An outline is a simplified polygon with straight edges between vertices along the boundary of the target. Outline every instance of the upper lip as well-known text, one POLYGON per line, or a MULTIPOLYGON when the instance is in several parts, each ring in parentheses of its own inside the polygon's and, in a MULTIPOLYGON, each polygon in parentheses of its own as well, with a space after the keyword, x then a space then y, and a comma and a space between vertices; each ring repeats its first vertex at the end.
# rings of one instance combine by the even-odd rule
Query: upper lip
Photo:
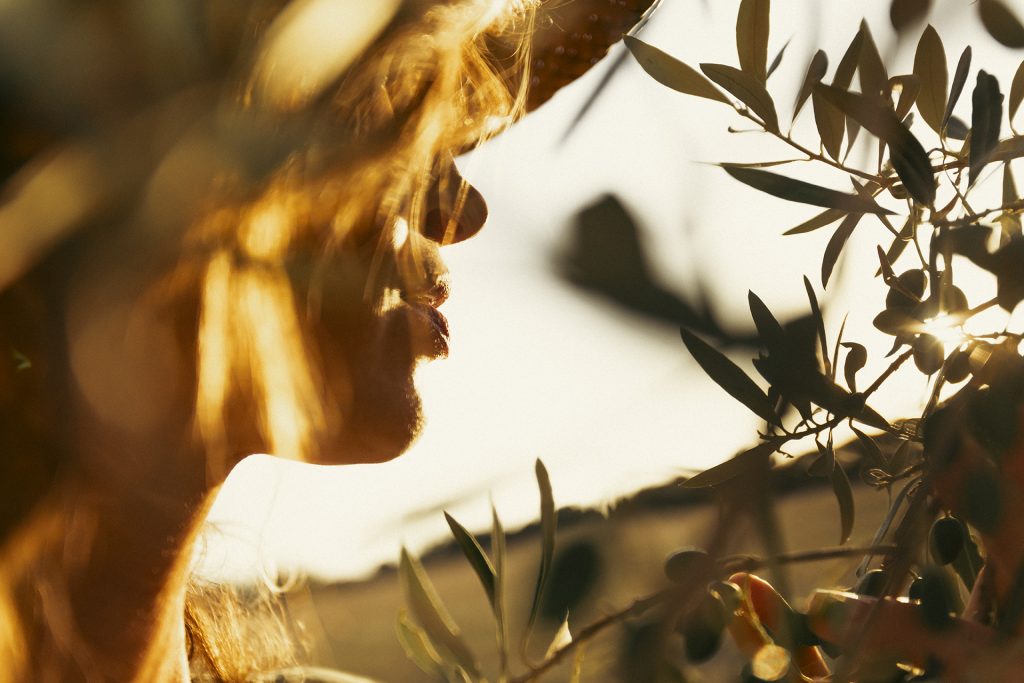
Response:
POLYGON ((436 309, 440 307, 448 298, 450 293, 450 282, 448 277, 445 275, 436 279, 433 283, 421 288, 403 293, 403 298, 408 302, 426 305, 436 309))

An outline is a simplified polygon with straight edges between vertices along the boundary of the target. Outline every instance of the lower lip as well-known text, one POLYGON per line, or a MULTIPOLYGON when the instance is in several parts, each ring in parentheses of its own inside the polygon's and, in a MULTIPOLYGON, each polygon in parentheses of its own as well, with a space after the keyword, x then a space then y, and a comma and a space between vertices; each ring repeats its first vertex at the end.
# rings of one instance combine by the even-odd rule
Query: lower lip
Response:
POLYGON ((420 304, 414 304, 410 306, 413 315, 424 323, 420 327, 423 341, 423 348, 416 350, 425 357, 438 358, 446 357, 449 352, 450 335, 448 322, 444 315, 436 309, 428 305, 420 304))

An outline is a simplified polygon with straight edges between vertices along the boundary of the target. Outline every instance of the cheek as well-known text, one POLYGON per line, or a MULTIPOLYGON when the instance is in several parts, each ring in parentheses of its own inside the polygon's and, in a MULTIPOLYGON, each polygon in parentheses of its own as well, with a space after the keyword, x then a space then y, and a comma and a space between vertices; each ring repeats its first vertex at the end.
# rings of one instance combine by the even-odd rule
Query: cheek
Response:
POLYGON ((413 385, 415 361, 410 345, 410 328, 406 317, 400 310, 384 316, 374 316, 364 309, 359 316, 325 317, 313 335, 321 361, 327 427, 315 461, 324 464, 346 464, 380 462, 398 457, 409 447, 419 433, 421 422, 420 402, 413 385))

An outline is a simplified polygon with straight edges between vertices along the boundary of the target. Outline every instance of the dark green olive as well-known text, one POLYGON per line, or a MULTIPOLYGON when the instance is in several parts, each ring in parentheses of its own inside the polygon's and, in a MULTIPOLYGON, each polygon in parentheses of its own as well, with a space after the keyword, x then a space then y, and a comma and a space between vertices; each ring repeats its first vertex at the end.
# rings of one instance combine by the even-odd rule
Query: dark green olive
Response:
POLYGON ((906 334, 911 332, 919 327, 920 321, 906 310, 899 307, 890 307, 880 312, 873 320, 873 325, 882 332, 893 336, 906 334))
POLYGON ((854 592, 863 595, 877 597, 882 597, 885 593, 887 581, 887 574, 881 569, 874 569, 865 573, 860 579, 854 589, 854 592))
POLYGON ((962 523, 954 517, 943 517, 936 520, 930 529, 929 543, 932 556, 940 565, 945 565, 955 561, 964 547, 965 531, 962 523))
POLYGON ((945 380, 953 384, 961 382, 969 376, 971 371, 970 364, 970 353, 969 349, 956 349, 949 357, 946 364, 945 380))
POLYGON ((670 581, 677 583, 689 582, 695 580, 705 580, 714 568, 714 564, 707 552, 696 548, 685 548, 671 554, 665 562, 664 570, 665 574, 670 581))
POLYGON ((732 615, 717 593, 708 591, 697 606, 677 627, 684 639, 686 656, 690 662, 697 664, 711 658, 718 651, 722 638, 722 634, 732 615))
POLYGON ((944 348, 942 342, 934 336, 929 334, 919 334, 913 343, 913 356, 916 365, 921 372, 927 375, 933 374, 941 368, 944 360, 944 348))
POLYGON ((942 293, 942 300, 941 307, 943 312, 952 313, 961 313, 967 311, 969 307, 967 298, 963 290, 954 285, 945 288, 942 293))
POLYGON ((908 590, 908 598, 912 601, 921 602, 924 588, 922 577, 917 577, 911 583, 908 590))
POLYGON ((911 269, 898 276, 899 287, 892 287, 887 295, 886 304, 887 308, 909 309, 917 305, 924 294, 927 284, 927 275, 922 269, 911 269), (913 294, 914 298, 909 297, 908 294, 913 294))
POLYGON ((936 566, 927 566, 922 571, 921 577, 914 583, 921 583, 915 591, 915 599, 919 599, 921 604, 921 614, 925 625, 934 630, 940 630, 946 627, 951 623, 956 611, 955 588, 945 570, 936 566))

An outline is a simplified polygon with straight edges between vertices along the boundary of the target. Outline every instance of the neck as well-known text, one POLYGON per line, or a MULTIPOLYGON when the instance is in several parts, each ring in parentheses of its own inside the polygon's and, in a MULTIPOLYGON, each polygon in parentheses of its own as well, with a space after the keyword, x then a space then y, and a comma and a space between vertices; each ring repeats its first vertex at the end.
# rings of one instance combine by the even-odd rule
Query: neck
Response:
POLYGON ((117 472, 85 473, 60 487, 54 500, 56 522, 51 544, 27 565, 24 583, 31 597, 26 605, 28 633, 38 636, 29 643, 30 672, 54 671, 54 680, 86 680, 167 683, 188 682, 184 618, 185 597, 193 545, 212 501, 213 491, 187 468, 166 467, 163 471, 128 477, 123 463, 117 472))

